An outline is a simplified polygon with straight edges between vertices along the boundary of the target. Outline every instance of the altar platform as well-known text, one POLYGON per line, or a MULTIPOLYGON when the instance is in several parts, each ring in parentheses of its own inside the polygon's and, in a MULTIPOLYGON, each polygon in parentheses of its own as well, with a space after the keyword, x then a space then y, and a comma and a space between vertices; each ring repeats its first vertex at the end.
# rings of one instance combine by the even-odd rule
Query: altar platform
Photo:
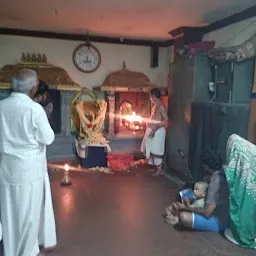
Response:
MULTIPOLYGON (((70 135, 68 136, 60 135, 56 135, 53 144, 47 147, 47 157, 48 161, 52 161, 71 160, 76 158, 75 151, 75 137, 70 135)), ((112 153, 131 154, 136 155, 140 154, 140 148, 143 137, 143 134, 139 134, 135 135, 131 133, 120 133, 114 137, 110 137, 107 139, 111 142, 109 144, 111 148, 112 153)))

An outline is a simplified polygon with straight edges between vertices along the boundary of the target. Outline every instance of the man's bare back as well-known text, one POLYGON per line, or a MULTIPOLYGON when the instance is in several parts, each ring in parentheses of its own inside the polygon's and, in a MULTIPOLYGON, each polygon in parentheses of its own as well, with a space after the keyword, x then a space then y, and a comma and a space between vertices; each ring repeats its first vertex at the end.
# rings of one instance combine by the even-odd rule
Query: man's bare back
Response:
POLYGON ((162 168, 163 161, 165 149, 165 140, 166 130, 162 129, 168 122, 168 117, 165 108, 160 99, 161 97, 161 91, 157 88, 152 88, 149 95, 150 97, 150 101, 154 104, 152 110, 151 115, 147 123, 147 129, 144 137, 142 143, 141 151, 144 153, 148 160, 149 164, 154 166, 155 176, 161 175, 163 173, 162 168), (152 143, 147 143, 150 139, 152 143))

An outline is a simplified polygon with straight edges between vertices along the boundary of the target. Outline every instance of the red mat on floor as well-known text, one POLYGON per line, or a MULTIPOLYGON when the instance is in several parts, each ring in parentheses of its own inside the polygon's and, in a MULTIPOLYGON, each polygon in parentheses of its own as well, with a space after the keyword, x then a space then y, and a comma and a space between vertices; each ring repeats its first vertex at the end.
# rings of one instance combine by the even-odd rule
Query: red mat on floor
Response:
POLYGON ((112 153, 107 155, 108 163, 109 168, 110 168, 114 171, 123 171, 128 170, 131 164, 134 160, 134 159, 133 155, 125 154, 114 154, 112 153))

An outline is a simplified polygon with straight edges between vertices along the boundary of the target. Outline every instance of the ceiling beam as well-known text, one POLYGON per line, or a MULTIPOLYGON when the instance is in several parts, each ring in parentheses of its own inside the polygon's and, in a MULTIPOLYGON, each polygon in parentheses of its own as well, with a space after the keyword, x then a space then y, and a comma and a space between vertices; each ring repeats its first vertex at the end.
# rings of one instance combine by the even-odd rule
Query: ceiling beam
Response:
POLYGON ((42 31, 24 30, 20 29, 4 28, 0 28, 0 35, 9 35, 18 36, 35 37, 53 39, 67 40, 80 41, 87 41, 88 38, 91 42, 106 43, 115 44, 130 45, 143 46, 147 46, 152 47, 150 46, 167 47, 173 44, 173 40, 167 40, 163 41, 157 40, 151 40, 133 39, 121 37, 111 37, 103 36, 89 35, 80 34, 62 33, 42 31))
POLYGON ((184 38, 184 44, 187 45, 187 44, 202 40, 203 35, 208 33, 222 28, 242 21, 253 17, 256 16, 256 5, 253 6, 243 11, 230 16, 205 26, 201 27, 194 27, 182 26, 177 28, 170 31, 169 34, 173 36, 174 40, 178 37, 183 36, 184 38))
POLYGON ((256 16, 256 5, 253 6, 243 11, 232 15, 226 18, 219 20, 208 25, 202 29, 203 34, 205 34, 222 28, 242 21, 253 17, 256 16))
POLYGON ((202 40, 203 34, 203 27, 194 27, 182 26, 170 31, 169 33, 174 39, 178 37, 183 36, 184 44, 186 45, 188 44, 197 42, 202 40))
MULTIPOLYGON (((235 14, 228 17, 212 23, 204 27, 179 27, 169 32, 174 38, 184 33, 184 34, 189 35, 186 40, 188 44, 192 40, 199 39, 202 35, 222 28, 256 16, 256 5, 255 5, 241 12, 235 14), (193 37, 193 32, 195 34, 193 37)), ((5 35, 25 36, 30 37, 35 37, 44 38, 65 40, 82 41, 86 41, 88 38, 88 36, 83 34, 59 33, 55 32, 41 31, 19 29, 5 28, 0 28, 0 34, 5 35)), ((98 36, 94 35, 89 36, 91 42, 118 44, 128 45, 147 46, 152 47, 150 46, 167 47, 173 45, 173 40, 163 40, 165 41, 157 40, 148 40, 117 37, 98 36)))

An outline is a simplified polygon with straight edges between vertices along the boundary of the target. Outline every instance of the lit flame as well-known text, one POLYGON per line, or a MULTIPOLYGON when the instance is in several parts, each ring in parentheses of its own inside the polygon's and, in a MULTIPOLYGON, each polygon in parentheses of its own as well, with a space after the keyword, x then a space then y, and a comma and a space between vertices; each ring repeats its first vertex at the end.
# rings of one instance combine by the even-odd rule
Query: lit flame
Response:
POLYGON ((138 115, 137 116, 135 112, 133 112, 132 115, 126 115, 124 118, 129 121, 132 122, 140 122, 141 124, 142 121, 142 117, 138 115))
POLYGON ((69 171, 69 166, 70 165, 66 164, 64 166, 65 171, 69 171))

